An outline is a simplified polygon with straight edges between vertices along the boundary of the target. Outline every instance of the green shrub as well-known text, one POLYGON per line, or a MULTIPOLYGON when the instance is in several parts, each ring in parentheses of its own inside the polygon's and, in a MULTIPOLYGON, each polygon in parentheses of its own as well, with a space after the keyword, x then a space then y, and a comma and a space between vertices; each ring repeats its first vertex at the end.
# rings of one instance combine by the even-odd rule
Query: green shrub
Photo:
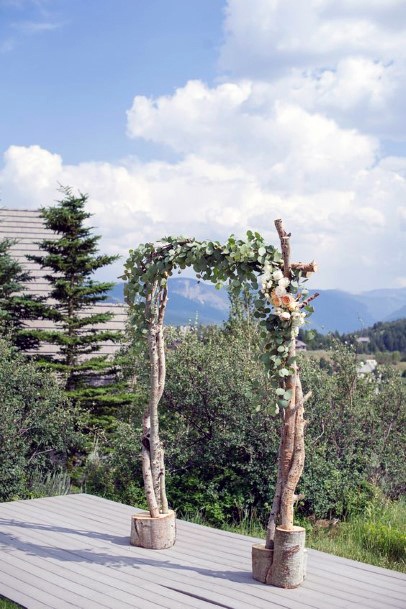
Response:
POLYGON ((2 406, 2 415, 0 419, 0 501, 6 501, 18 498, 26 498, 36 495, 35 486, 56 471, 65 471, 70 454, 79 447, 81 440, 78 430, 79 412, 71 406, 58 385, 52 374, 39 371, 33 362, 28 361, 12 347, 6 340, 0 339, 0 402, 2 406))

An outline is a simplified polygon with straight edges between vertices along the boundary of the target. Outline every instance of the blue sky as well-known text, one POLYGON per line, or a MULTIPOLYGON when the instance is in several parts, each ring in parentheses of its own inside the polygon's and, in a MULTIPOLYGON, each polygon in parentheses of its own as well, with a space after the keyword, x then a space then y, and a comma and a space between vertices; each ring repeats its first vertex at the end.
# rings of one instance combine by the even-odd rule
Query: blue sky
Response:
MULTIPOLYGON (((321 269, 313 283, 321 288, 338 288, 356 292, 379 287, 406 287, 404 249, 406 222, 406 132, 403 106, 406 92, 406 2, 402 0, 147 0, 0 0, 0 149, 0 194, 4 207, 34 208, 54 202, 59 182, 89 193, 89 206, 105 251, 126 255, 130 247, 174 233, 224 240, 231 232, 243 237, 248 228, 261 231, 270 242, 276 241, 273 220, 281 216, 292 233, 295 258, 306 260, 316 258, 321 269)), ((109 271, 119 275, 119 265, 109 271)))
POLYGON ((2 90, 0 105, 3 121, 1 137, 3 143, 11 142, 18 145, 36 144, 61 154, 66 162, 73 163, 89 160, 115 160, 129 154, 152 155, 151 147, 140 141, 130 141, 126 136, 126 112, 136 92, 150 97, 170 93, 190 79, 197 78, 212 81, 216 74, 216 62, 222 35, 223 4, 218 0, 147 0, 57 0, 46 2, 0 2, 1 17, 0 29, 3 51, 0 55, 2 90))

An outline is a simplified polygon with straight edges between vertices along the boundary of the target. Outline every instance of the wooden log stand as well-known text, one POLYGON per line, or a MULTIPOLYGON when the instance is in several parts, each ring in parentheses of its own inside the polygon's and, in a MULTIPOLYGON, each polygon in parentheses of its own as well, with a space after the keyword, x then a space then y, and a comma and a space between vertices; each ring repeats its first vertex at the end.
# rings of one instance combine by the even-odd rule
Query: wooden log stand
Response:
POLYGON ((131 529, 130 544, 136 546, 148 549, 154 549, 159 550, 169 548, 174 545, 176 536, 176 518, 174 510, 169 510, 168 514, 161 514, 157 517, 152 518, 148 512, 143 512, 132 516, 131 521, 131 529))
POLYGON ((275 532, 274 549, 267 549, 264 544, 257 544, 252 547, 252 571, 254 579, 266 584, 284 588, 296 588, 302 583, 306 576, 307 556, 307 552, 305 548, 305 529, 301 527, 295 526, 289 530, 277 527, 275 532))

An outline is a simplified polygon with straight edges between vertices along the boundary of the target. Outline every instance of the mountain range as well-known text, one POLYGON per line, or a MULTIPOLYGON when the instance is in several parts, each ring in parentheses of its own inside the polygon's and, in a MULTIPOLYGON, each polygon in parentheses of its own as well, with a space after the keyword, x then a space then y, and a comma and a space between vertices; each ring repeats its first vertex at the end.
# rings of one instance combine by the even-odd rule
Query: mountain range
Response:
MULTIPOLYGON (((311 317, 309 326, 323 333, 334 331, 345 333, 356 331, 370 326, 379 321, 392 321, 406 317, 406 287, 397 289, 377 289, 359 294, 353 294, 339 290, 311 290, 310 293, 317 291, 321 295, 313 302, 315 311, 311 317)), ((228 295, 226 289, 217 290, 212 284, 197 281, 196 279, 178 277, 169 279, 169 300, 165 320, 168 325, 186 325, 197 321, 202 324, 218 324, 227 319, 229 308, 228 295)), ((109 294, 108 301, 117 303, 124 302, 123 290, 124 284, 116 284, 109 294)))

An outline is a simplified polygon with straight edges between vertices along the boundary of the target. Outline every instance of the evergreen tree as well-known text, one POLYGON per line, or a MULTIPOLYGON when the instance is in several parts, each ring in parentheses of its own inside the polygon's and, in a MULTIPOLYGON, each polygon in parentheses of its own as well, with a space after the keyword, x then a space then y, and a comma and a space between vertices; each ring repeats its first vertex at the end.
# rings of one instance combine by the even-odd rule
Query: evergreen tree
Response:
POLYGON ((24 270, 20 263, 11 256, 10 249, 17 241, 7 238, 0 241, 0 331, 2 335, 7 335, 13 344, 20 350, 36 349, 40 341, 35 334, 26 324, 27 321, 45 316, 43 301, 44 300, 26 292, 26 285, 32 278, 28 272, 24 270))
POLYGON ((76 398, 83 405, 92 406, 97 417, 98 394, 105 394, 108 388, 89 386, 89 378, 96 373, 114 377, 114 369, 106 357, 96 356, 102 342, 109 341, 118 342, 122 338, 122 333, 105 330, 100 326, 114 317, 112 312, 98 312, 93 306, 106 300, 107 294, 114 284, 113 282, 100 282, 92 279, 93 272, 118 260, 117 255, 104 255, 98 253, 98 242, 101 237, 92 235, 92 229, 85 224, 91 214, 84 209, 89 196, 80 193, 76 197, 70 188, 62 188, 64 198, 54 207, 41 209, 41 214, 47 229, 56 233, 56 238, 45 239, 38 244, 44 254, 26 256, 30 260, 51 271, 44 276, 51 285, 48 308, 49 315, 56 321, 58 328, 53 330, 36 332, 40 340, 59 346, 58 353, 50 358, 48 364, 66 375, 66 389, 72 398, 76 398))

